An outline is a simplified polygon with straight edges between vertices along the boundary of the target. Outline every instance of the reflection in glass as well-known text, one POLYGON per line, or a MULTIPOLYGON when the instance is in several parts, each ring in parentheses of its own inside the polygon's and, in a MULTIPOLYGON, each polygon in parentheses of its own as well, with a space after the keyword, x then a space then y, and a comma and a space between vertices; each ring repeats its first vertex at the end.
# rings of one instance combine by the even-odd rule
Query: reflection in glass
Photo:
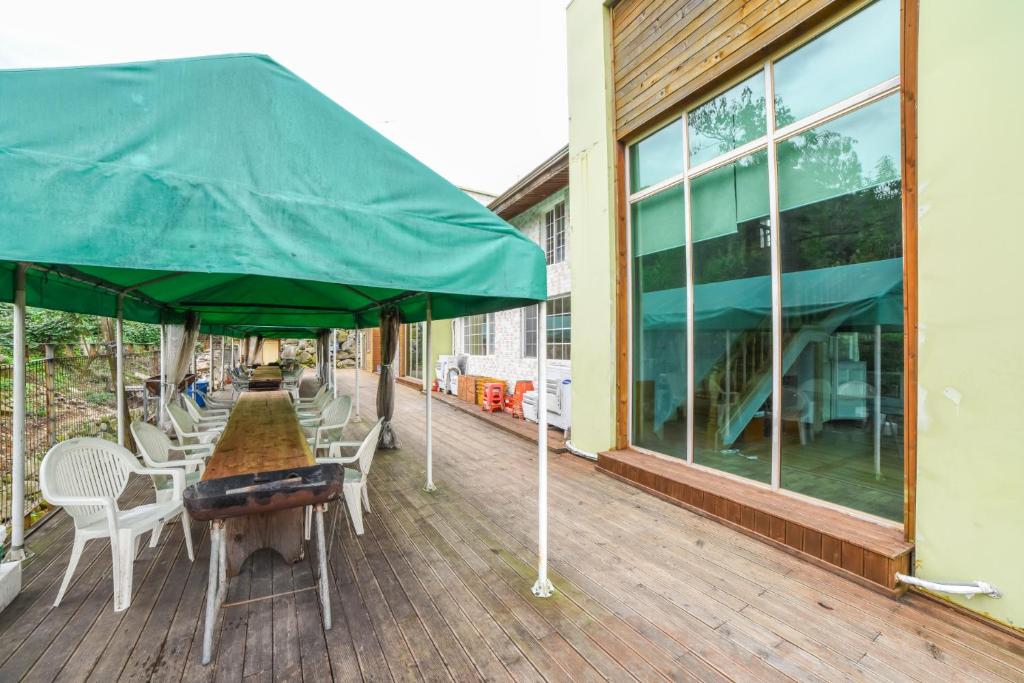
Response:
POLYGON ((631 222, 633 241, 633 383, 632 404, 633 444, 681 458, 686 458, 686 305, 684 192, 682 187, 674 187, 632 205, 631 222))
POLYGON ((894 95, 779 144, 778 151, 781 222, 782 299, 784 328, 783 383, 782 487, 893 520, 903 520, 903 301, 899 102, 894 95))
POLYGON ((683 140, 681 120, 677 120, 630 147, 630 182, 631 192, 635 193, 678 174, 683 171, 683 140))
POLYGON ((782 127, 899 75, 899 38, 900 25, 898 0, 879 0, 773 64, 776 106, 776 127, 782 127))
POLYGON ((694 179, 691 184, 694 285, 694 462, 767 483, 771 476, 771 430, 770 409, 772 393, 771 282, 770 232, 767 153, 760 151, 694 179))
POLYGON ((758 138, 766 134, 765 76, 761 71, 753 76, 690 112, 687 117, 689 140, 689 156, 691 168, 758 138))

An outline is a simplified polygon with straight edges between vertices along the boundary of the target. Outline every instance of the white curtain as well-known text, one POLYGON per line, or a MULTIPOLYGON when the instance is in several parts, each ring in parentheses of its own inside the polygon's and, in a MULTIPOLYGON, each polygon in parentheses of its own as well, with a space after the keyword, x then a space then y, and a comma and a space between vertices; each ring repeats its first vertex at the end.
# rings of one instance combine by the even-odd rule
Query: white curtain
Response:
POLYGON ((322 329, 318 331, 316 342, 317 366, 319 385, 326 385, 329 379, 330 365, 329 359, 331 334, 329 329, 322 329))
POLYGON ((165 343, 167 348, 165 387, 164 398, 165 406, 177 398, 178 386, 184 379, 192 362, 195 344, 198 338, 200 318, 198 314, 189 313, 183 325, 165 325, 165 343))

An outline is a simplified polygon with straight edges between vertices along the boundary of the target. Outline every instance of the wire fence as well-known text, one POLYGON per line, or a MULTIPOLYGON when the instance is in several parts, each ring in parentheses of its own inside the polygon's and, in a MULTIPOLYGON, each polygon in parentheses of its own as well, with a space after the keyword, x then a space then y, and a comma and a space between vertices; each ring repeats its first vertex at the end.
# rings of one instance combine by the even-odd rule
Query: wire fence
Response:
MULTIPOLYGON (((113 354, 99 354, 90 357, 76 356, 33 359, 26 363, 25 496, 26 527, 46 511, 39 487, 39 466, 43 457, 52 445, 67 439, 82 436, 96 436, 116 441, 116 397, 114 389, 116 370, 113 354)), ((12 504, 13 366, 0 364, 0 521, 7 525, 13 515, 12 504)), ((159 373, 159 351, 148 351, 125 354, 125 381, 129 412, 133 419, 155 412, 156 401, 146 396, 145 379, 159 373)))

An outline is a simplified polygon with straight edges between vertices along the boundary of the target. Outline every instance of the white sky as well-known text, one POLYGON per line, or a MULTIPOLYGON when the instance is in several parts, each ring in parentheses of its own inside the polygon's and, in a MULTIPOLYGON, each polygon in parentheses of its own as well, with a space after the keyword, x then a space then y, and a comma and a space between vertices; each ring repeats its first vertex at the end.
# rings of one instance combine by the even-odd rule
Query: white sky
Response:
POLYGON ((565 0, 344 0, 320 2, 256 2, 184 0, 153 2, 28 0, 7 2, 0 15, 0 68, 93 64, 237 52, 267 53, 454 183, 498 194, 567 143, 565 0))

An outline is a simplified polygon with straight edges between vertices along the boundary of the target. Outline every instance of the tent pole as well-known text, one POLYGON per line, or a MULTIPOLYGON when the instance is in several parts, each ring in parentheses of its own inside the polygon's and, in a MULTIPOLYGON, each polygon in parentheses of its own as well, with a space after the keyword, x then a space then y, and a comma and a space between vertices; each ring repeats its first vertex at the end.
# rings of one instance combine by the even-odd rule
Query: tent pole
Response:
POLYGON ((337 398, 338 394, 338 389, 335 375, 336 361, 337 333, 337 329, 332 327, 330 340, 331 346, 328 356, 330 360, 329 375, 333 398, 337 398))
POLYGON ((166 379, 166 339, 166 332, 164 324, 160 324, 160 379, 159 406, 157 422, 159 427, 162 429, 166 423, 165 415, 166 379))
POLYGON ((209 365, 208 363, 209 377, 208 391, 211 395, 215 387, 215 376, 214 335, 210 333, 209 338, 209 365))
POLYGON ((124 293, 120 293, 117 299, 117 316, 115 326, 116 356, 116 383, 115 387, 117 399, 117 434, 118 444, 123 447, 126 442, 126 427, 125 420, 126 408, 125 401, 124 368, 123 321, 123 315, 124 293))
POLYGON ((537 331, 537 395, 538 439, 537 444, 538 456, 538 577, 532 590, 535 597, 550 597, 554 590, 547 573, 547 514, 548 510, 547 499, 547 460, 548 452, 547 443, 548 421, 546 381, 547 340, 546 301, 538 302, 537 331))
POLYGON ((431 330, 432 320, 431 297, 427 293, 426 306, 426 320, 424 326, 425 335, 423 361, 423 383, 425 395, 426 449, 426 457, 427 461, 426 470, 427 478, 424 490, 429 492, 437 490, 432 475, 432 394, 427 372, 431 353, 431 330))
POLYGON ((359 385, 362 357, 361 332, 358 326, 355 329, 356 338, 355 349, 355 357, 354 408, 354 414, 352 418, 352 422, 361 422, 360 407, 360 390, 359 385))
POLYGON ((222 335, 220 338, 221 343, 220 346, 220 380, 219 384, 222 389, 224 385, 225 369, 225 337, 222 335))
POLYGON ((26 340, 25 317, 26 313, 25 292, 26 265, 20 264, 15 268, 14 285, 15 291, 13 317, 13 353, 14 357, 13 380, 12 470, 11 548, 5 559, 9 561, 24 560, 28 557, 24 549, 24 507, 25 456, 26 384, 26 340))

